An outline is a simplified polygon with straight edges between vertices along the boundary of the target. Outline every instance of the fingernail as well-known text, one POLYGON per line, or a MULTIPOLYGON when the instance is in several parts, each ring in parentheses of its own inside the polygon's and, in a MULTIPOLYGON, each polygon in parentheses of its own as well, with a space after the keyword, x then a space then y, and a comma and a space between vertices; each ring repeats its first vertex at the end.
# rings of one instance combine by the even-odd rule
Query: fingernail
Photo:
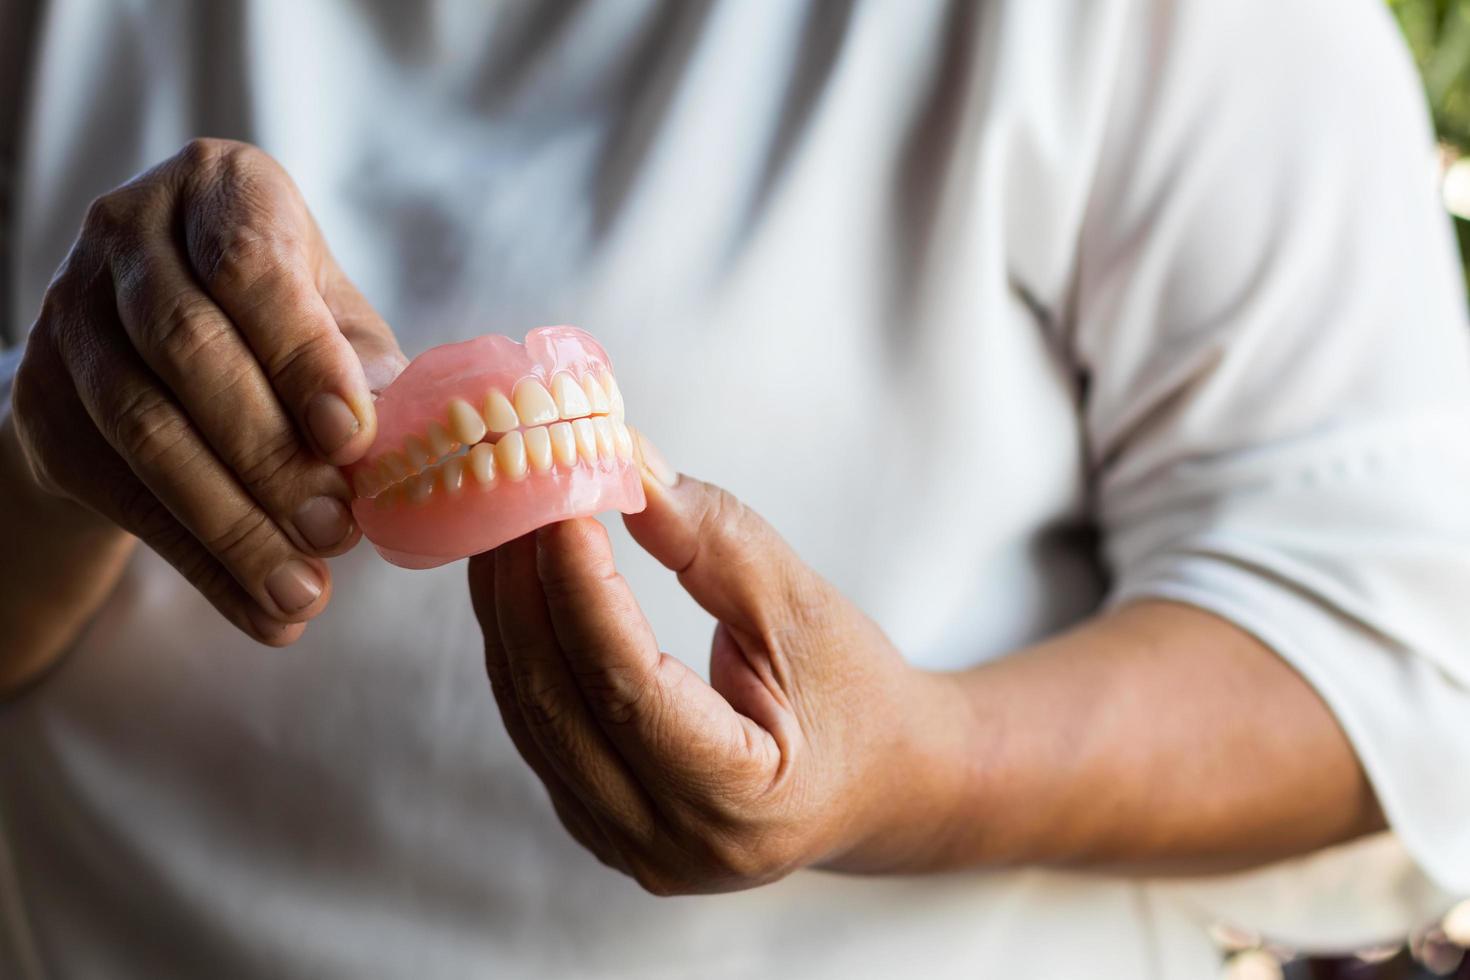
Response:
POLYGON ((318 496, 308 500, 299 508, 294 517, 294 525, 310 545, 319 550, 330 549, 343 541, 351 530, 352 522, 349 512, 342 502, 332 497, 318 496))
POLYGON ((313 398, 307 409, 307 424, 318 447, 323 454, 330 455, 345 445, 360 429, 360 422, 346 402, 336 394, 322 393, 313 398))
POLYGON ((323 586, 315 570, 300 560, 290 559, 268 575, 265 586, 274 601, 285 613, 293 613, 308 606, 320 596, 323 586))
POLYGON ((648 470, 658 481, 666 486, 674 486, 679 481, 679 474, 668 463, 660 452, 639 430, 637 436, 641 455, 644 465, 648 470))

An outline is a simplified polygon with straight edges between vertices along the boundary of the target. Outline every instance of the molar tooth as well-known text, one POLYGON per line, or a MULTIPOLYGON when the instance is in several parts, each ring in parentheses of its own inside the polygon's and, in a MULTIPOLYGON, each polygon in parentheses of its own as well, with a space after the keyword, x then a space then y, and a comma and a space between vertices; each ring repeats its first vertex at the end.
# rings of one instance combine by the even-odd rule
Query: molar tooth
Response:
POLYGON ((590 463, 595 463, 597 459, 597 451, 595 431, 590 418, 577 419, 571 423, 577 448, 581 456, 590 463))
POLYGON ((485 397, 484 420, 490 432, 503 433, 515 430, 520 424, 516 411, 510 400, 500 390, 493 390, 485 397))
POLYGON ((405 495, 408 501, 416 505, 422 505, 427 504, 434 489, 435 471, 431 469, 419 473, 412 477, 406 484, 405 495))
POLYGON ((381 510, 389 510, 400 502, 401 490, 397 485, 389 487, 375 497, 373 502, 376 509, 381 510))
POLYGON ((480 441, 486 434, 486 425, 484 420, 476 410, 465 400, 457 398, 451 401, 447 408, 447 415, 451 432, 455 440, 467 445, 472 445, 480 441))
POLYGON ((432 459, 429 448, 423 439, 415 435, 409 435, 405 441, 405 455, 413 470, 422 470, 432 459))
POLYGON ((552 378, 552 391, 561 419, 571 419, 588 416, 591 412, 591 407, 584 389, 579 385, 571 375, 565 372, 559 372, 552 378))
POLYGON ((356 471, 353 478, 354 490, 357 496, 366 498, 374 496, 378 488, 377 483, 377 473, 373 467, 363 467, 356 471))
POLYGON ((592 413, 606 414, 610 409, 610 404, 607 393, 594 375, 590 373, 583 378, 582 384, 590 402, 592 413))
POLYGON ((618 456, 626 460, 631 460, 633 456, 633 447, 632 438, 627 426, 618 416, 614 415, 612 422, 610 422, 615 449, 618 456))
POLYGON ((616 451, 610 423, 605 416, 599 416, 592 419, 598 451, 600 456, 605 459, 613 457, 616 451))
POLYGON ((466 464, 472 478, 479 484, 487 484, 492 482, 494 478, 494 446, 489 443, 478 443, 472 447, 466 457, 466 464))
POLYGON ((610 404, 610 414, 616 419, 624 419, 624 404, 622 395, 614 377, 609 373, 603 373, 602 378, 602 385, 607 392, 610 404))
POLYGON ((386 483, 393 483, 400 482, 413 472, 407 460, 401 453, 389 452, 383 457, 380 464, 383 472, 387 477, 386 483))
POLYGON ((494 452, 497 469, 513 480, 519 480, 526 477, 528 470, 528 462, 525 441, 520 431, 514 431, 506 434, 495 446, 494 452))
POLYGON ((449 455, 456 449, 458 444, 438 421, 430 421, 427 428, 428 446, 436 459, 449 455))
POLYGON ((515 385, 512 394, 512 400, 521 424, 525 426, 534 426, 556 421, 558 417, 557 407, 550 394, 542 383, 534 378, 524 378, 515 385))
POLYGON ((527 456, 532 468, 539 472, 550 470, 553 462, 551 440, 546 427, 534 427, 524 431, 524 439, 527 456))
POLYGON ((465 457, 451 457, 438 467, 442 484, 446 494, 452 496, 458 494, 462 488, 465 478, 465 457))
POLYGON ((556 423, 549 427, 550 438, 556 463, 567 468, 575 466, 577 459, 577 449, 572 422, 562 421, 556 423))

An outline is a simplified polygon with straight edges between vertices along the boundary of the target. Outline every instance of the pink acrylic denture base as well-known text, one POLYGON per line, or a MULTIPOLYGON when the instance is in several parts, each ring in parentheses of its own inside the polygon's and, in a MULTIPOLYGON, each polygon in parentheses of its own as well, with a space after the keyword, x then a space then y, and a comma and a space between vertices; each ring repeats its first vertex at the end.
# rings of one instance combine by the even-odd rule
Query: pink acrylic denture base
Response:
MULTIPOLYGON (((371 499, 354 499, 352 513, 369 540, 386 560, 405 568, 429 568, 488 550, 547 524, 609 510, 638 513, 646 504, 637 463, 618 457, 591 464, 581 459, 570 470, 559 466, 515 481, 500 473, 489 485, 477 485, 467 475, 462 488, 454 495, 438 492, 425 504, 401 502, 382 509, 371 499)), ((443 422, 446 405, 458 397, 479 408, 492 387, 509 396, 520 379, 535 378, 550 388, 553 375, 564 370, 579 380, 586 374, 612 374, 607 352, 586 331, 566 325, 533 329, 522 344, 502 335, 490 335, 434 348, 417 357, 377 398, 378 436, 362 461, 354 467, 376 465, 385 454, 400 449, 409 435, 423 435, 431 421, 443 422)))

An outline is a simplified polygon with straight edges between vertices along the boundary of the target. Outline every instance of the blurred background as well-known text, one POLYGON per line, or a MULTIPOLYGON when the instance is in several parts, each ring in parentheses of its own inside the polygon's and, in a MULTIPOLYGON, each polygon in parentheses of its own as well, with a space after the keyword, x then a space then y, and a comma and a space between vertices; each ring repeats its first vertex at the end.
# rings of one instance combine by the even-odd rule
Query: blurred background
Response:
MULTIPOLYGON (((1442 188, 1446 207, 1453 215, 1463 263, 1470 250, 1470 0, 1387 0, 1408 42, 1420 70, 1442 148, 1442 188)), ((1466 265, 1468 286, 1470 283, 1470 265, 1466 265)))

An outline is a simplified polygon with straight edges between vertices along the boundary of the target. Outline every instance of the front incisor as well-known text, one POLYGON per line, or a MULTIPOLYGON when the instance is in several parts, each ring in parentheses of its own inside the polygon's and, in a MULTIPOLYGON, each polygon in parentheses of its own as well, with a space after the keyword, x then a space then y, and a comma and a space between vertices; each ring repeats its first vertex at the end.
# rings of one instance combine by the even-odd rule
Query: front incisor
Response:
POLYGON ((610 405, 609 412, 614 419, 624 419, 624 404, 622 395, 615 379, 611 374, 603 374, 602 383, 607 392, 610 405))
POLYGON ((588 416, 591 412, 591 406, 584 390, 571 375, 565 372, 559 372, 552 378, 552 393, 561 419, 568 420, 588 416))
POLYGON ((606 392, 595 376, 590 373, 584 377, 582 384, 593 413, 606 414, 610 409, 610 402, 606 392))
POLYGON ((559 416, 556 405, 551 395, 538 379, 525 378, 517 383, 512 393, 512 401, 521 424, 528 427, 546 424, 557 420, 559 416))

